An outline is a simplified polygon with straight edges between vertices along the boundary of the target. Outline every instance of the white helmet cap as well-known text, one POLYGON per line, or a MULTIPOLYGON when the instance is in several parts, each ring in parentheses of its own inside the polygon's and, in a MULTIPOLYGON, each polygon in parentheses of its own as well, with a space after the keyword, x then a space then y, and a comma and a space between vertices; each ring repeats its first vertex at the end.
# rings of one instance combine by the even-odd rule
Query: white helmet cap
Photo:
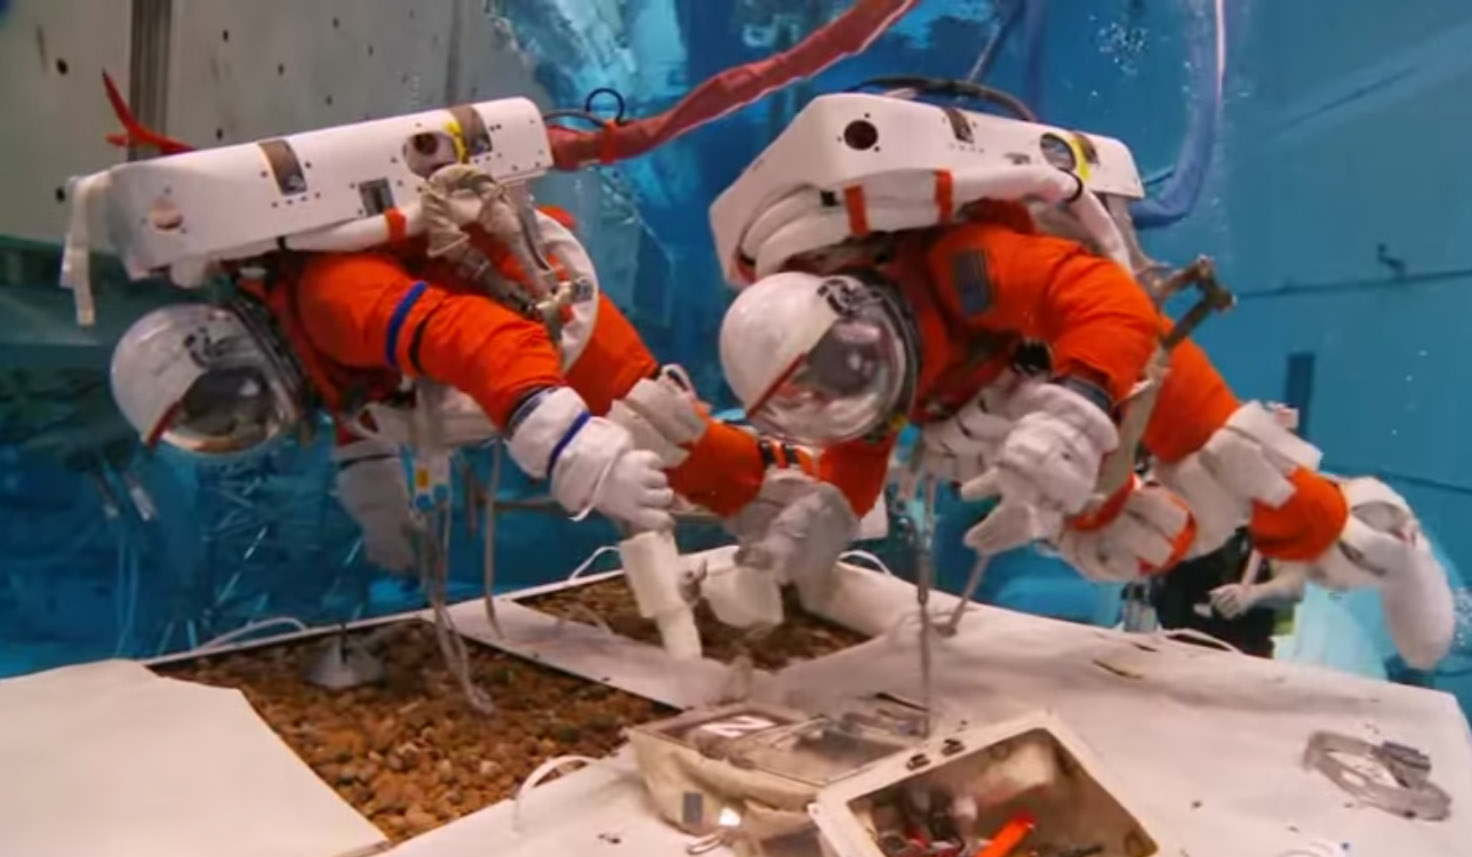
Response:
POLYGON ((144 315, 125 332, 115 347, 111 365, 111 388, 119 410, 149 446, 160 441, 187 451, 210 456, 226 456, 257 449, 287 432, 302 416, 299 379, 264 340, 259 329, 234 309, 201 303, 169 305, 144 315))
POLYGON ((821 277, 797 272, 783 272, 761 279, 738 295, 724 318, 720 335, 720 357, 726 378, 755 427, 802 444, 820 447, 867 435, 881 427, 900 405, 911 367, 908 349, 899 323, 874 287, 850 276, 821 277))

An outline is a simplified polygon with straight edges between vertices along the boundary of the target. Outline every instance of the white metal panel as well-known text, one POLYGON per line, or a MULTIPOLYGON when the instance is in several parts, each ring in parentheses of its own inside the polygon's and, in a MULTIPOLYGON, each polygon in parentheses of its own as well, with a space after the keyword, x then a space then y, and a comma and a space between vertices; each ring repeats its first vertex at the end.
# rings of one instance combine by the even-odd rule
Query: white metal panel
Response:
POLYGON ((239 691, 154 676, 142 666, 124 661, 106 661, 57 669, 0 682, 0 710, 6 712, 0 738, 0 819, 4 819, 3 852, 8 857, 49 857, 53 855, 109 855, 113 857, 333 857, 371 853, 384 844, 384 836, 311 771, 262 720, 239 691))
MULTIPOLYGON (((248 143, 230 145, 122 166, 112 172, 110 194, 115 242, 127 250, 129 263, 149 270, 189 258, 210 258, 230 248, 378 214, 365 208, 370 183, 378 183, 391 204, 403 206, 415 198, 420 181, 409 165, 407 143, 416 133, 448 133, 453 112, 439 109, 279 137, 295 155, 293 164, 272 168, 260 145, 248 143), (176 218, 163 227, 148 214, 156 206, 165 206, 176 218)), ((488 132, 489 148, 469 160, 503 182, 520 182, 540 173, 551 164, 545 128, 533 103, 524 99, 505 99, 470 106, 488 132)))
MULTIPOLYGON (((610 633, 587 624, 563 620, 523 606, 505 598, 497 598, 497 617, 505 636, 498 636, 488 622, 480 599, 460 603, 449 608, 458 632, 466 637, 541 664, 671 706, 689 708, 718 701, 733 685, 735 677, 732 668, 711 659, 676 660, 661 648, 610 633)), ((753 681, 765 681, 769 675, 754 670, 753 681)))
POLYGON ((129 3, 88 0, 12 0, 8 13, 0 13, 0 115, 4 128, 0 142, 0 236, 59 243, 64 233, 67 209, 59 194, 69 176, 93 172, 123 160, 123 152, 105 143, 104 136, 118 129, 104 95, 100 74, 105 68, 125 93, 128 85, 130 24, 129 3))
MULTIPOLYGON (((1431 756, 1431 779, 1453 796, 1454 806, 1472 801, 1472 736, 1455 699, 1448 694, 1380 682, 1318 668, 1278 662, 1041 618, 978 605, 955 637, 935 641, 934 692, 942 729, 1000 721, 1044 707, 1059 715, 1096 753, 1136 805, 1166 826, 1193 857, 1294 854, 1321 839, 1349 843, 1352 855, 1462 854, 1472 837, 1472 816, 1462 811, 1441 822, 1409 821, 1357 803, 1322 776, 1302 768, 1298 762, 1311 733, 1327 729, 1377 742, 1388 740, 1413 745, 1431 756)), ((919 682, 916 634, 906 631, 785 669, 758 691, 761 699, 812 711, 859 694, 883 690, 915 697, 919 682)))
POLYGON ((198 146, 244 141, 444 106, 454 3, 437 0, 251 0, 174 0, 166 128, 174 136, 198 146))
MULTIPOLYGON (((518 827, 514 800, 505 800, 401 844, 387 853, 392 857, 551 857, 565 855, 621 857, 655 857, 659 855, 683 855, 695 839, 664 823, 649 808, 646 792, 627 744, 614 757, 568 773, 529 792, 522 803, 518 827)), ((732 857, 734 852, 723 846, 704 852, 709 857, 732 857)))

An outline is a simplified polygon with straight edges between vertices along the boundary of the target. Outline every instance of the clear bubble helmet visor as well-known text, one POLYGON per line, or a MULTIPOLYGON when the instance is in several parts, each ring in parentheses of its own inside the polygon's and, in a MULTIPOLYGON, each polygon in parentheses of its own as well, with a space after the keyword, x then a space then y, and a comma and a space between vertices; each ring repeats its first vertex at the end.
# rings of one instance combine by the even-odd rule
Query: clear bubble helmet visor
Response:
POLYGON ((895 413, 906 388, 908 353, 898 327, 881 300, 873 296, 839 317, 810 350, 800 356, 752 407, 748 417, 759 429, 806 445, 823 446, 864 437, 881 429, 895 413))
POLYGON ((110 375, 112 392, 119 409, 150 447, 159 442, 202 456, 230 456, 258 449, 287 433, 302 419, 299 381, 257 329, 233 309, 205 304, 183 304, 160 308, 142 317, 122 336, 114 350, 110 375))

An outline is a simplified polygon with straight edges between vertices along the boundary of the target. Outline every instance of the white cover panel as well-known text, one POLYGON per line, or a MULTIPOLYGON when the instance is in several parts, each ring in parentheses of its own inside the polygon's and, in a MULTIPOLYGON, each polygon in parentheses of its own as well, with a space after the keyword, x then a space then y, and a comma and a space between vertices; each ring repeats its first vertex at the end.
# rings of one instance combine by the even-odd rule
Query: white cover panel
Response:
POLYGON ((342 800, 274 735, 239 692, 157 677, 139 664, 122 661, 104 661, 0 681, 0 852, 9 857, 200 857, 346 857, 370 852, 384 843, 382 834, 342 800))

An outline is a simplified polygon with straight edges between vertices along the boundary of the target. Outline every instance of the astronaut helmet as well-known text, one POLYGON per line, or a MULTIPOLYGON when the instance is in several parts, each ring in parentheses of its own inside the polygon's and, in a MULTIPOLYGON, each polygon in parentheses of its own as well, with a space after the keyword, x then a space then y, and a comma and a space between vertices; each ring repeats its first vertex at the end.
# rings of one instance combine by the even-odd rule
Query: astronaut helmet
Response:
POLYGON ((139 319, 123 334, 114 349, 110 369, 111 392, 121 412, 149 447, 161 443, 199 456, 225 458, 260 450, 293 430, 304 414, 301 377, 285 351, 274 342, 269 325, 238 304, 182 303, 158 308, 139 319))
POLYGON ((719 344, 721 362, 727 381, 743 405, 751 423, 760 430, 804 445, 820 447, 868 436, 886 427, 905 406, 916 361, 898 307, 886 297, 883 286, 852 275, 823 276, 789 271, 765 277, 740 292, 723 319, 719 344))

